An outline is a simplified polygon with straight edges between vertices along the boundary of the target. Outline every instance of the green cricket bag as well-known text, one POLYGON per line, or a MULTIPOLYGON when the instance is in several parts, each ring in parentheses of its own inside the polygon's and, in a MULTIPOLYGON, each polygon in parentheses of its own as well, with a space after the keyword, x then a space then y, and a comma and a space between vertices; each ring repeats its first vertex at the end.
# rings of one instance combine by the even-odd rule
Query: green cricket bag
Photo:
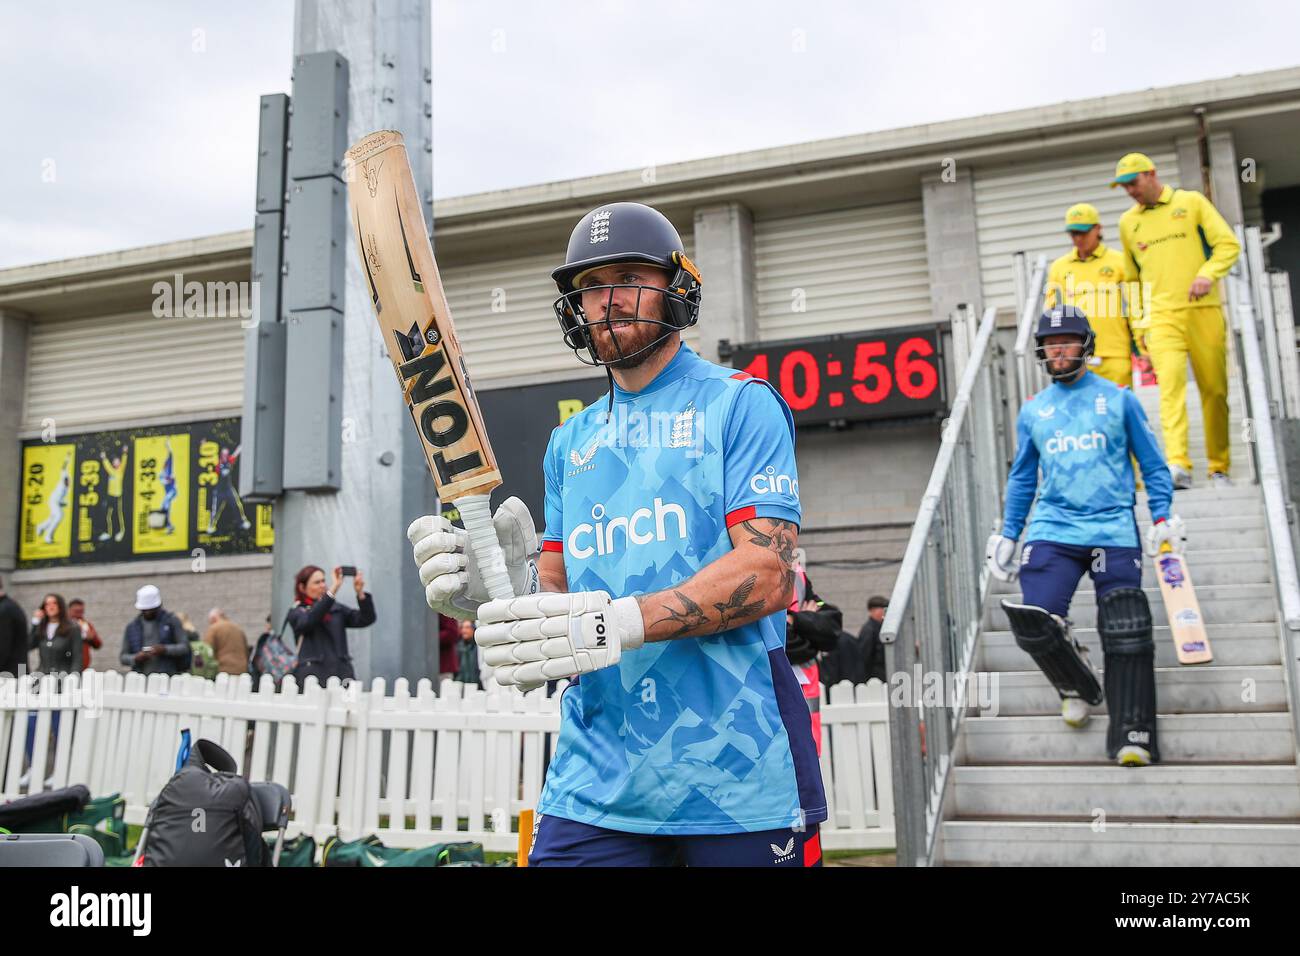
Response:
POLYGON ((327 840, 322 851, 322 867, 431 867, 444 866, 454 863, 475 862, 482 863, 484 859, 482 844, 475 842, 441 843, 419 848, 404 849, 385 847, 376 835, 371 835, 355 841, 342 841, 336 835, 327 840))
MULTIPOLYGON (((311 836, 304 834, 284 842, 278 864, 279 868, 308 868, 316 866, 315 860, 316 842, 311 836)), ((270 859, 274 844, 274 840, 267 840, 267 854, 270 859)))

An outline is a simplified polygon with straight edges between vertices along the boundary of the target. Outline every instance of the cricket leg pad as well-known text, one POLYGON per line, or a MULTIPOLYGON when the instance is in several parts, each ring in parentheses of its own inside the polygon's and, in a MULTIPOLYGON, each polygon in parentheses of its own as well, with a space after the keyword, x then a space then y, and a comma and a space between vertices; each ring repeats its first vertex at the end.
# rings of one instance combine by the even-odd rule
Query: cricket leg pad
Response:
POLYGON ((1139 588, 1116 588, 1098 599, 1098 627, 1103 645, 1105 694, 1109 702, 1109 722, 1107 740, 1108 757, 1115 759, 1121 748, 1129 744, 1146 748, 1154 762, 1159 760, 1156 720, 1156 696, 1151 612, 1145 593, 1139 588))
POLYGON ((1016 604, 1003 600, 1001 604, 1009 619, 1011 628, 1018 646, 1029 654, 1063 698, 1077 697, 1093 705, 1101 704, 1103 697, 1101 683, 1085 652, 1070 634, 1068 624, 1061 618, 1038 606, 1016 604))

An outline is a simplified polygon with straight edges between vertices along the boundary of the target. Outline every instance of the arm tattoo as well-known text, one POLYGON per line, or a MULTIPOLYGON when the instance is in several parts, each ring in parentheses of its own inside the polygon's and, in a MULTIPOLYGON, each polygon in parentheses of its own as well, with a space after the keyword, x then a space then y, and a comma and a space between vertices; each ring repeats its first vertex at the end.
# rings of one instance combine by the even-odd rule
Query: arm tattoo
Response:
POLYGON ((777 556, 785 577, 785 593, 789 595, 794 593, 794 550, 796 546, 798 526, 791 522, 778 519, 756 519, 766 521, 767 529, 763 530, 756 526, 752 520, 743 521, 742 525, 750 534, 750 543, 771 551, 777 556))
POLYGON ((742 622, 757 615, 764 609, 765 602, 761 600, 754 602, 746 603, 757 582, 757 575, 749 575, 736 589, 726 603, 714 603, 713 607, 718 610, 720 616, 715 631, 720 632, 737 622, 742 622))
POLYGON ((669 639, 679 637, 691 630, 708 622, 708 616, 698 604, 679 590, 674 589, 673 594, 681 602, 683 610, 679 611, 666 604, 661 606, 668 612, 668 616, 656 621, 655 625, 670 621, 677 624, 677 629, 670 635, 669 639))

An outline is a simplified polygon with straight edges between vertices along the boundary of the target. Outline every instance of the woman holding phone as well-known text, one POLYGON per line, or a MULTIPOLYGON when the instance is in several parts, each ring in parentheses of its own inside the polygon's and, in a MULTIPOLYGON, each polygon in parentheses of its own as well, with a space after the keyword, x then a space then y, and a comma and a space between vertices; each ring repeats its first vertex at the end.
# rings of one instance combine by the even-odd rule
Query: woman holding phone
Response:
POLYGON ((307 677, 314 676, 323 685, 331 675, 344 680, 356 678, 348 648, 347 629, 367 627, 375 622, 376 616, 372 597, 364 588, 364 578, 360 570, 349 567, 357 602, 357 608, 338 603, 337 596, 343 582, 345 568, 340 566, 332 569, 332 583, 327 589, 325 571, 317 566, 310 565, 302 568, 295 577, 295 602, 289 611, 287 619, 298 645, 298 662, 292 673, 300 687, 307 677))

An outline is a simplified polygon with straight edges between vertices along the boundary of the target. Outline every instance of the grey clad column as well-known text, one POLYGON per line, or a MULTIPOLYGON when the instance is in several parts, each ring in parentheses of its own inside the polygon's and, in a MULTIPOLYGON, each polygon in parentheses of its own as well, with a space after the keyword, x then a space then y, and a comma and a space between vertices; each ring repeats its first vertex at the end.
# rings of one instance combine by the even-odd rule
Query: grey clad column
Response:
POLYGON ((733 202, 698 208, 694 218, 695 262, 703 277, 703 293, 700 323, 701 338, 700 347, 703 357, 718 362, 717 342, 722 338, 736 344, 757 340, 757 324, 754 279, 753 223, 750 211, 743 204, 733 202))
POLYGON ((26 317, 17 313, 0 310, 0 449, 0 488, 5 490, 0 502, 0 572, 7 573, 15 567, 19 516, 19 486, 21 470, 18 436, 24 412, 30 325, 26 317))
POLYGON ((932 316, 935 322, 946 326, 953 311, 960 304, 979 304, 982 300, 979 255, 972 174, 968 168, 959 165, 951 175, 939 172, 922 176, 922 194, 927 256, 929 269, 932 316))
MULTIPOLYGON (((291 599, 293 574, 303 564, 361 566, 376 604, 378 622, 368 629, 351 632, 350 643, 359 679, 437 676, 436 618, 427 608, 404 533, 412 518, 436 509, 433 486, 366 296, 355 241, 347 228, 343 330, 341 476, 337 492, 286 491, 276 514, 275 583, 278 614, 283 614, 291 599)), ((347 143, 380 128, 403 132, 417 183, 425 194, 426 219, 431 223, 431 26, 428 0, 297 0, 294 56, 334 50, 348 60, 349 80, 347 143)), ((350 581, 345 581, 341 599, 354 604, 350 581)), ((304 427, 302 422, 287 420, 285 430, 304 427)), ((297 359, 291 348, 288 363, 297 359)))

